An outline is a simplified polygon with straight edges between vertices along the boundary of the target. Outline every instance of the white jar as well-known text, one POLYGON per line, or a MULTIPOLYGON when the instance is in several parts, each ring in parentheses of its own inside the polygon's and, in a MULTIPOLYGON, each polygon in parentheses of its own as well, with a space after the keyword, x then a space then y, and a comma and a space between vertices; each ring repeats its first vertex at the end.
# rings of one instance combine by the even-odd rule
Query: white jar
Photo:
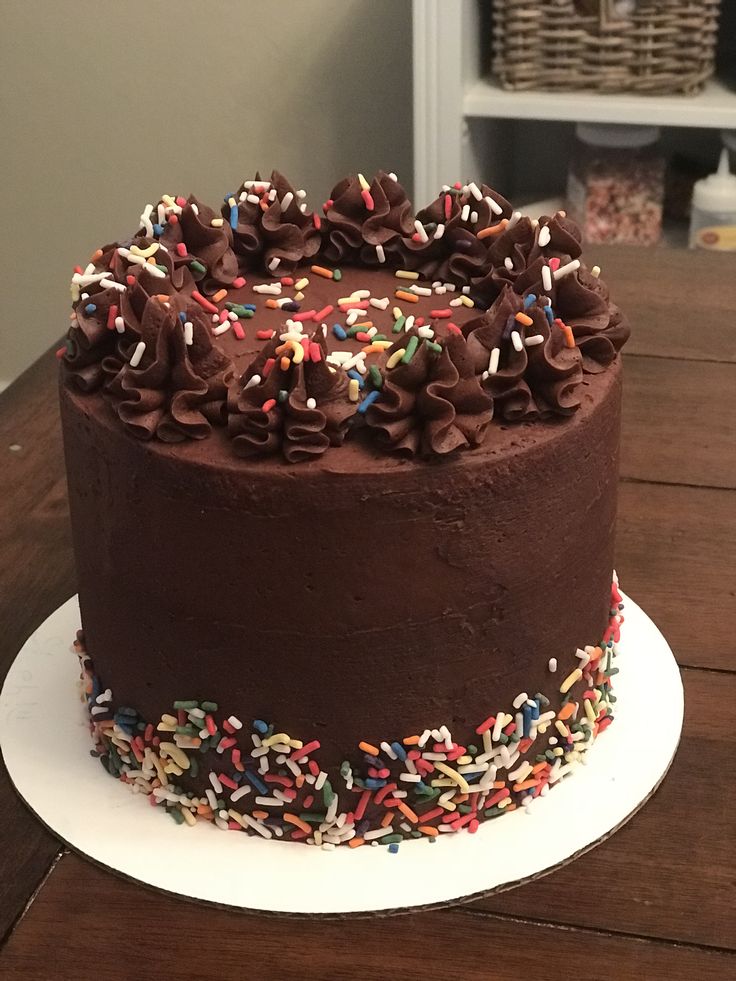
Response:
POLYGON ((690 247, 721 251, 736 251, 736 176, 729 171, 729 150, 724 147, 722 151, 717 172, 697 181, 694 186, 689 241, 690 247))

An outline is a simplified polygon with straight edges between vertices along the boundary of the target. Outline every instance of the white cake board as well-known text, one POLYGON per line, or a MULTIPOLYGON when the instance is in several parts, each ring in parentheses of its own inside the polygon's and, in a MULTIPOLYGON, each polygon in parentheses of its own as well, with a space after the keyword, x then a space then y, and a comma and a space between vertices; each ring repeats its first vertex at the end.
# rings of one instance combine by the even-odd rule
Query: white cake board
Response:
POLYGON ((587 762, 530 807, 481 824, 476 834, 461 833, 402 843, 396 855, 384 847, 339 848, 334 851, 220 831, 208 823, 178 827, 164 812, 104 773, 98 760, 90 756, 91 743, 84 706, 77 692, 78 664, 69 646, 81 621, 75 596, 58 609, 28 639, 10 669, 0 696, 0 733, 5 764, 20 796, 47 827, 77 852, 122 875, 170 893, 227 907, 292 914, 364 914, 440 905, 507 888, 549 872, 609 836, 649 798, 667 772, 678 745, 683 719, 683 691, 678 667, 665 639, 647 615, 628 598, 615 678, 616 720, 587 753, 587 762))

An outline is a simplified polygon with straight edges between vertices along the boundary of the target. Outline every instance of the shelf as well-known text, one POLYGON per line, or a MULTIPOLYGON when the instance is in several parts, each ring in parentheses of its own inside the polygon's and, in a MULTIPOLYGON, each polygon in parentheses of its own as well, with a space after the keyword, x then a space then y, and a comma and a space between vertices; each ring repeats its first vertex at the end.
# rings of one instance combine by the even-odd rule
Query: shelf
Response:
MULTIPOLYGON (((736 90, 713 78, 698 96, 639 96, 635 94, 599 94, 585 90, 565 93, 506 91, 489 79, 477 76, 487 62, 487 53, 482 53, 486 25, 481 15, 487 0, 413 0, 413 79, 414 196, 417 201, 431 201, 442 184, 473 176, 501 188, 515 186, 517 190, 553 190, 561 181, 553 181, 547 172, 551 161, 558 174, 567 168, 563 158, 564 140, 556 140, 547 153, 529 153, 536 120, 625 123, 711 130, 736 129, 736 90), (522 121, 510 133, 504 123, 506 119, 522 121)), ((712 167, 715 138, 699 140, 691 134, 687 141, 692 148, 703 142, 701 159, 712 167)), ((685 138, 674 137, 671 145, 686 144, 685 138)))
POLYGON ((736 129, 736 93, 715 79, 708 82, 703 92, 695 96, 641 96, 633 94, 604 94, 585 92, 506 91, 491 79, 482 79, 472 83, 465 89, 463 97, 463 114, 466 118, 479 117, 638 124, 647 125, 736 129))

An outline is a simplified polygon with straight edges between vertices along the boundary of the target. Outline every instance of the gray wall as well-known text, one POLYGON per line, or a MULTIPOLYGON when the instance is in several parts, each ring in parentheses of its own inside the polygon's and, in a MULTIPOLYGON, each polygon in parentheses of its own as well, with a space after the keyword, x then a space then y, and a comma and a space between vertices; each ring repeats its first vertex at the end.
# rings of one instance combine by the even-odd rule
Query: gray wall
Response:
POLYGON ((333 183, 349 171, 393 169, 411 190, 411 6, 408 0, 204 0, 127 0, 115 4, 90 0, 12 0, 2 5, 0 40, 0 143, 2 150, 0 265, 4 280, 0 300, 0 383, 10 381, 65 331, 70 300, 68 286, 74 264, 83 263, 97 246, 134 232, 143 205, 165 193, 194 193, 213 205, 256 169, 278 168, 307 191, 310 204, 321 204, 333 183))

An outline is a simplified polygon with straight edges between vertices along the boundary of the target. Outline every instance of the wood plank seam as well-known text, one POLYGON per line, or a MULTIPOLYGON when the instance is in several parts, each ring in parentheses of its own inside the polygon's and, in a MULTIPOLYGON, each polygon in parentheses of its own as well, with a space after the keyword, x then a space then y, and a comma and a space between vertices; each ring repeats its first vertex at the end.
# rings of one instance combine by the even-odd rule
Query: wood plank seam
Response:
POLYGON ((699 365, 708 364, 716 364, 721 365, 725 364, 734 365, 733 360, 718 358, 696 358, 677 355, 661 354, 656 353, 631 351, 631 352, 624 350, 623 361, 634 358, 638 359, 647 358, 657 360, 663 360, 683 362, 699 365))
POLYGON ((16 917, 10 924, 5 932, 0 938, 0 953, 5 945, 9 940, 15 930, 20 924, 43 889, 61 859, 69 851, 60 842, 58 851, 55 854, 46 871, 39 881, 23 907, 16 917))
POLYGON ((696 671, 712 674, 729 676, 736 674, 736 670, 732 669, 714 667, 698 665, 691 665, 678 661, 678 666, 681 670, 696 671))
POLYGON ((655 361, 683 361, 689 364, 735 364, 730 360, 722 358, 689 358, 684 355, 676 354, 653 354, 648 350, 646 354, 642 351, 628 351, 624 348, 623 358, 625 363, 630 358, 651 358, 655 361))
POLYGON ((628 476, 619 476, 619 483, 624 483, 671 487, 682 487, 695 490, 728 492, 736 490, 736 487, 728 487, 721 485, 717 485, 701 484, 677 481, 658 480, 654 479, 628 476))
POLYGON ((450 911, 477 918, 483 918, 511 922, 522 925, 531 924, 555 930, 588 934, 597 937, 609 937, 613 939, 628 939, 655 945, 663 945, 677 949, 686 948, 694 951, 715 952, 728 955, 736 960, 736 953, 733 949, 711 944, 675 940, 665 937, 643 935, 632 932, 588 927, 569 923, 565 923, 530 917, 522 917, 494 912, 482 909, 476 909, 469 903, 447 908, 450 911))

